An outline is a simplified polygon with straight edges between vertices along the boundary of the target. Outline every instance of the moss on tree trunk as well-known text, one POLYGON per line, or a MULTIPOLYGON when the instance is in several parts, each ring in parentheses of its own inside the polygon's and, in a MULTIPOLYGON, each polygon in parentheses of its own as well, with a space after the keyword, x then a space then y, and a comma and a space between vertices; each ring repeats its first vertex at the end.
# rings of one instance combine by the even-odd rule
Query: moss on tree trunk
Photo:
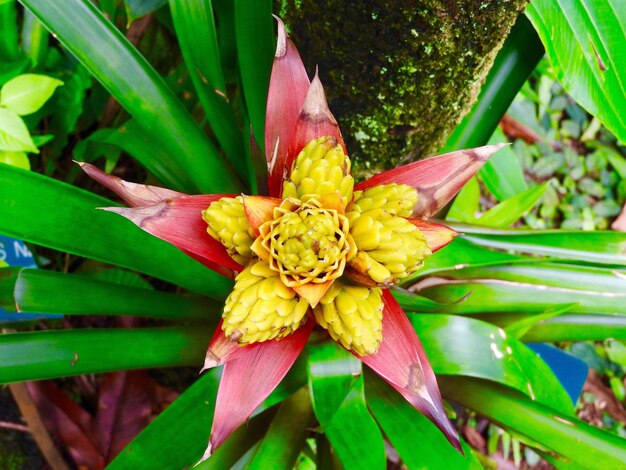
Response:
POLYGON ((439 149, 456 125, 473 104, 494 58, 527 0, 397 0, 328 0, 324 2, 309 0, 283 0, 279 9, 311 75, 317 65, 332 109, 339 121, 351 155, 360 170, 387 168, 403 162, 431 155, 439 149))

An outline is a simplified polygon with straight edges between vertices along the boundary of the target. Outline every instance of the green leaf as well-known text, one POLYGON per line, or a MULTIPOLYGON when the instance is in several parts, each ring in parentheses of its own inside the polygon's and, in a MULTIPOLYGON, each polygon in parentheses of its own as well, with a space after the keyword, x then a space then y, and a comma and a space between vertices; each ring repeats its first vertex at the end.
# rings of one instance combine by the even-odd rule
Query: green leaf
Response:
POLYGON ((310 392, 316 417, 323 428, 330 424, 333 418, 341 406, 347 395, 361 373, 361 363, 357 358, 350 354, 334 342, 327 341, 308 346, 307 351, 308 355, 307 368, 310 392))
POLYGON ((6 62, 0 61, 0 86, 20 74, 30 66, 30 59, 26 58, 22 58, 24 59, 19 59, 13 62, 6 62))
MULTIPOLYGON (((166 83, 113 24, 108 21, 91 2, 80 0, 68 0, 61 2, 50 0, 21 0, 69 50, 103 85, 136 120, 141 127, 150 137, 149 148, 166 150, 157 154, 164 159, 153 164, 167 166, 169 170, 165 182, 173 189, 214 193, 239 193, 243 187, 220 156, 216 149, 166 83)), ((153 172, 152 163, 143 162, 149 170, 153 172)))
POLYGON ((492 227, 506 227, 514 223, 535 206, 543 196, 549 186, 550 182, 546 182, 532 187, 505 200, 490 209, 479 218, 476 223, 492 227))
POLYGON ((222 305, 202 298, 183 296, 115 283, 82 276, 35 269, 21 269, 13 287, 14 301, 19 311, 26 313, 57 313, 79 315, 123 315, 140 316, 168 320, 216 322, 222 305), (73 293, 71 297, 67 295, 68 291, 73 293))
POLYGON ((564 0, 538 0, 531 3, 526 10, 526 14, 539 34, 558 80, 573 99, 593 115, 598 117, 602 122, 622 143, 626 143, 626 117, 623 112, 626 106, 626 89, 623 71, 626 67, 626 57, 622 47, 626 38, 626 13, 621 0, 584 0, 575 3, 564 0))
MULTIPOLYGON (((214 451, 209 459, 195 466, 194 469, 201 470, 218 470, 236 468, 236 464, 265 436, 271 423, 276 413, 276 407, 248 420, 249 422, 237 429, 224 443, 214 451)), ((157 446, 163 438, 162 436, 157 436, 153 444, 157 446)), ((144 459, 145 462, 152 458, 154 463, 160 464, 161 460, 155 459, 152 455, 148 459, 144 459)), ((183 423, 189 421, 189 415, 183 417, 183 423)), ((205 445, 209 438, 207 434, 205 445)), ((193 439, 199 439, 195 435, 193 439)), ((143 468, 145 467, 132 467, 135 468, 143 468)), ((164 429, 163 432, 169 432, 164 429)), ((151 468, 147 465, 145 468, 151 468)))
POLYGON ((531 262, 529 263, 517 263, 509 265, 472 267, 446 273, 444 277, 462 280, 475 279, 494 279, 543 285, 561 288, 608 293, 622 293, 626 287, 626 272, 608 268, 549 262, 531 262))
POLYGON ((464 238, 476 244, 495 249, 554 257, 554 258, 610 265, 621 265, 626 266, 626 233, 603 231, 588 232, 569 230, 545 230, 495 229, 471 225, 448 223, 452 228, 465 235, 464 238))
POLYGON ((20 152, 0 150, 0 163, 2 163, 26 170, 30 170, 30 162, 25 152, 20 152))
POLYGON ((483 468, 473 455, 468 445, 461 439, 461 444, 465 453, 465 457, 451 446, 439 429, 424 416, 408 404, 406 400, 381 379, 367 370, 365 374, 365 389, 368 405, 385 434, 399 454, 403 462, 408 468, 435 469, 441 468, 468 469, 482 470, 483 468))
POLYGON ((308 429, 313 419, 313 412, 308 391, 304 387, 281 404, 265 436, 260 443, 245 469, 252 470, 263 470, 268 468, 289 470, 293 469, 309 431, 308 429))
POLYGON ((494 422, 514 431, 571 460, 584 468, 598 468, 599 462, 602 468, 620 468, 626 460, 626 449, 625 440, 606 431, 598 429, 569 415, 565 415, 540 403, 533 401, 513 390, 484 381, 474 379, 451 377, 442 377, 440 381, 443 394, 449 398, 480 413, 494 422))
POLYGON ((39 110, 52 95, 58 86, 63 85, 63 82, 54 78, 43 75, 33 74, 24 74, 16 77, 7 82, 0 90, 0 105, 20 115, 26 115, 31 114, 39 110))
POLYGON ((622 316, 608 315, 584 315, 580 314, 572 315, 565 314, 538 323, 525 334, 522 339, 526 342, 546 342, 569 341, 599 341, 608 338, 626 339, 626 317, 622 316))
POLYGON ((581 290, 518 282, 486 279, 462 280, 442 280, 421 290, 421 294, 443 304, 441 310, 447 313, 462 314, 476 314, 506 312, 529 312, 540 313, 551 307, 560 306, 566 303, 576 303, 570 308, 570 313, 593 314, 613 314, 626 315, 626 291, 606 294, 602 292, 581 290), (463 301, 455 303, 448 303, 466 295, 463 301))
POLYGON ((72 133, 76 128, 79 118, 83 113, 88 90, 92 87, 93 81, 90 75, 80 64, 76 64, 74 71, 69 78, 65 78, 65 84, 55 93, 52 103, 52 115, 50 119, 50 128, 55 130, 55 139, 51 147, 60 153, 68 142, 68 134, 72 133))
POLYGON ((480 189, 477 178, 473 177, 461 190, 455 198, 453 203, 445 219, 455 221, 471 223, 476 220, 476 214, 479 210, 480 202, 480 189))
MULTIPOLYGON (((100 129, 92 134, 88 139, 92 142, 110 144, 120 148, 132 156, 138 161, 148 168, 159 180, 166 181, 170 176, 170 168, 168 162, 167 150, 161 147, 152 146, 150 134, 144 131, 139 125, 136 120, 131 119, 117 129, 100 129)), ((85 160, 86 148, 79 143, 75 148, 76 156, 79 160, 85 160)))
POLYGON ((39 152, 35 145, 25 124, 21 118, 14 112, 4 108, 0 108, 0 150, 17 152, 26 151, 35 153, 39 152))
POLYGON ((35 18, 27 9, 23 14, 23 22, 21 35, 22 41, 22 48, 31 61, 34 67, 45 62, 47 56, 49 35, 42 23, 35 18))
POLYGON ((606 340, 605 346, 606 352, 609 360, 626 368, 626 346, 622 342, 612 339, 606 340))
POLYGON ((329 341, 319 344, 311 345, 308 349, 309 356, 308 367, 309 387, 313 401, 315 412, 322 430, 326 435, 339 459, 345 468, 383 468, 385 463, 384 445, 379 428, 369 413, 365 401, 361 362, 334 342, 329 341), (354 435, 360 435, 359 439, 354 439, 354 435))
POLYGON ((618 152, 614 149, 610 147, 606 146, 601 146, 597 151, 601 152, 606 156, 609 161, 611 165, 619 175, 622 180, 626 180, 626 159, 618 152))
MULTIPOLYGON (((484 266, 498 264, 528 261, 528 259, 501 251, 494 251, 471 242, 464 237, 457 237, 445 248, 436 252, 425 260, 423 267, 404 283, 409 284, 417 277, 422 277, 445 271, 463 268, 469 266, 484 266)), ((454 225, 449 222, 448 225, 454 225)))
MULTIPOLYGON (((111 470, 140 469, 150 470, 156 468, 179 468, 190 467, 200 459, 208 443, 219 379, 219 371, 215 369, 204 374, 176 400, 169 406, 121 452, 107 468, 111 470)), ((236 438, 238 431, 230 438, 236 438)), ((228 440, 222 448, 228 446, 228 440)), ((222 450, 218 449, 215 456, 222 450)), ((208 466, 199 468, 212 468, 208 466)))
POLYGON ((0 339, 0 383, 4 384, 14 382, 46 379, 120 370, 189 365, 198 365, 202 363, 210 336, 211 330, 178 327, 174 328, 115 329, 54 330, 1 334, 0 339))
POLYGON ((13 0, 0 0, 0 62, 9 62, 17 60, 19 57, 16 2, 13 0))
POLYGON ((262 0, 251 2, 244 0, 235 0, 235 26, 239 64, 245 101, 253 131, 261 148, 264 149, 265 112, 270 73, 275 51, 274 26, 272 16, 272 0, 262 0))
POLYGON ((544 52, 541 42, 529 22, 524 16, 520 15, 498 54, 482 88, 476 103, 472 109, 455 129, 440 153, 485 145, 494 132, 500 120, 532 71, 543 56, 544 52))
POLYGON ((521 338, 538 323, 562 314, 570 310, 576 304, 567 304, 560 306, 552 307, 539 314, 530 316, 526 318, 517 321, 505 327, 505 331, 509 334, 517 338, 521 338))
POLYGON ((144 232, 121 217, 96 209, 113 205, 111 201, 44 176, 0 164, 0 187, 4 188, 0 195, 0 232, 29 242, 143 272, 180 285, 191 290, 218 298, 224 298, 232 285, 232 281, 226 279, 201 265, 170 245, 144 232))
POLYGON ((438 374, 471 376, 497 382, 515 389, 537 401, 567 414, 573 414, 573 406, 569 396, 551 370, 537 354, 505 331, 491 324, 474 319, 438 314, 408 315, 423 345, 434 371, 438 374))
MULTIPOLYGON (((479 171, 478 175, 488 189, 496 198, 499 202, 527 189, 528 187, 525 181, 522 167, 518 158, 511 146, 506 146, 491 157, 479 171)), ((497 127, 488 143, 490 145, 507 142, 507 138, 499 127, 497 127)))
POLYGON ((210 0, 170 0, 170 7, 173 21, 186 65, 208 121, 216 137, 241 180, 247 181, 249 177, 247 173, 248 166, 245 156, 243 136, 240 130, 234 113, 229 103, 224 79, 211 2, 210 0))

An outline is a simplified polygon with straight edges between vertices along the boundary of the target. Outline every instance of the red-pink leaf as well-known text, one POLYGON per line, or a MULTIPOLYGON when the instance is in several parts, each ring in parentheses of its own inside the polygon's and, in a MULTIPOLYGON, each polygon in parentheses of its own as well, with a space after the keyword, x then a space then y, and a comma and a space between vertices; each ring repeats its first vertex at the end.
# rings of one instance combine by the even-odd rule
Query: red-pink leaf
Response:
POLYGON ((206 370, 226 363, 236 358, 249 349, 255 347, 254 345, 248 345, 244 346, 240 345, 235 341, 231 341, 227 338, 222 329, 223 320, 221 318, 208 347, 203 367, 200 372, 201 373, 206 370))
POLYGON ((383 340, 377 353, 358 357, 398 391, 415 408, 427 417, 439 428, 454 447, 461 451, 459 439, 456 431, 446 415, 435 376, 416 333, 402 309, 388 290, 383 290, 383 297, 384 304, 382 332, 383 340))
POLYGON ((297 119, 305 99, 309 85, 309 80, 304 65, 294 44, 287 36, 282 20, 278 19, 278 38, 276 52, 271 74, 266 109, 265 140, 265 148, 269 177, 269 195, 279 197, 280 195, 287 154, 292 137, 294 135, 297 119))
POLYGON ((109 373, 104 375, 99 390, 98 410, 96 417, 96 422, 103 439, 102 447, 106 452, 106 459, 108 463, 167 406, 176 399, 177 393, 159 385, 152 379, 146 371, 134 371, 109 373))
POLYGON ((102 448, 100 434, 94 426, 93 419, 87 412, 68 397, 57 385, 50 381, 26 382, 29 392, 47 429, 54 434, 63 442, 75 463, 79 467, 97 470, 104 469, 106 463, 105 452, 102 448))
POLYGON ((294 135, 289 145, 289 150, 286 165, 287 172, 289 171, 293 162, 301 150, 311 141, 319 137, 328 136, 335 138, 337 142, 341 145, 346 153, 347 153, 343 139, 338 125, 328 106, 322 84, 316 74, 308 89, 305 101, 299 114, 294 135))
POLYGON ((303 349, 311 333, 314 323, 310 318, 307 323, 299 328, 292 334, 282 339, 263 342, 254 345, 234 359, 225 364, 217 395, 216 406, 209 445, 202 459, 207 459, 213 450, 223 443, 228 436, 247 419, 283 379, 303 349))
POLYGON ((407 220, 419 229, 423 233, 430 248, 433 253, 446 246, 457 236, 459 235, 456 231, 442 224, 435 223, 419 219, 407 218, 407 220))
POLYGON ((391 183, 404 184, 417 188, 419 198, 413 213, 418 217, 427 218, 435 214, 448 203, 494 153, 507 144, 498 144, 470 149, 457 151, 411 163, 382 173, 362 182, 355 186, 354 190, 364 190, 374 186, 391 183))
POLYGON ((136 207, 150 206, 158 203, 163 200, 181 196, 185 196, 185 194, 164 188, 153 186, 133 183, 125 181, 120 178, 104 172, 95 166, 84 162, 77 162, 83 170, 93 179, 115 193, 131 206, 136 207))
POLYGON ((184 196, 165 200, 155 205, 137 208, 124 208, 112 207, 103 209, 122 215, 147 232, 172 244, 196 259, 204 260, 206 265, 214 269, 221 274, 226 274, 222 267, 235 271, 240 271, 244 268, 231 258, 222 244, 210 236, 207 232, 207 224, 202 220, 201 211, 208 208, 211 203, 224 197, 235 197, 231 195, 199 195, 197 196, 184 196))

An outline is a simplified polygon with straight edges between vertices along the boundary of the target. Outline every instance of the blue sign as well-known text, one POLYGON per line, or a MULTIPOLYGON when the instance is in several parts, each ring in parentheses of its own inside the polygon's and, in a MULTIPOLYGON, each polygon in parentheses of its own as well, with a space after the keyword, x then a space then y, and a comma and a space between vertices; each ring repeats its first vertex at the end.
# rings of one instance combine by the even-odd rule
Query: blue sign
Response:
MULTIPOLYGON (((0 235, 0 260, 11 266, 18 266, 28 268, 38 268, 33 255, 24 242, 4 235, 0 235)), ((7 322, 29 321, 40 318, 59 318, 63 315, 47 314, 40 314, 34 313, 26 314, 22 313, 8 312, 0 307, 0 323, 7 322)))
POLYGON ((527 346, 536 352, 550 367, 569 395, 574 405, 581 394, 583 386, 586 380, 588 372, 587 364, 579 358, 552 345, 545 343, 528 343, 527 346))
POLYGON ((28 248, 23 242, 4 235, 0 235, 0 259, 10 266, 19 266, 31 268, 36 268, 37 265, 32 254, 28 248))

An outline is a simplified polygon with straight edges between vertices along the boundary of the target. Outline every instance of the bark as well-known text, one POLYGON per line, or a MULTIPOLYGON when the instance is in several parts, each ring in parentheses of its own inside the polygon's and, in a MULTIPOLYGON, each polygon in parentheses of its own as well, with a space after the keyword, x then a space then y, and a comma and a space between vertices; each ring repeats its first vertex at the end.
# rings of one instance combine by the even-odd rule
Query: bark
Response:
POLYGON ((496 55, 527 0, 395 0, 327 0, 322 3, 311 0, 283 0, 280 4, 279 13, 286 23, 310 74, 314 73, 317 64, 332 110, 338 119, 349 150, 360 175, 431 155, 439 149, 459 121, 471 108, 496 55))

